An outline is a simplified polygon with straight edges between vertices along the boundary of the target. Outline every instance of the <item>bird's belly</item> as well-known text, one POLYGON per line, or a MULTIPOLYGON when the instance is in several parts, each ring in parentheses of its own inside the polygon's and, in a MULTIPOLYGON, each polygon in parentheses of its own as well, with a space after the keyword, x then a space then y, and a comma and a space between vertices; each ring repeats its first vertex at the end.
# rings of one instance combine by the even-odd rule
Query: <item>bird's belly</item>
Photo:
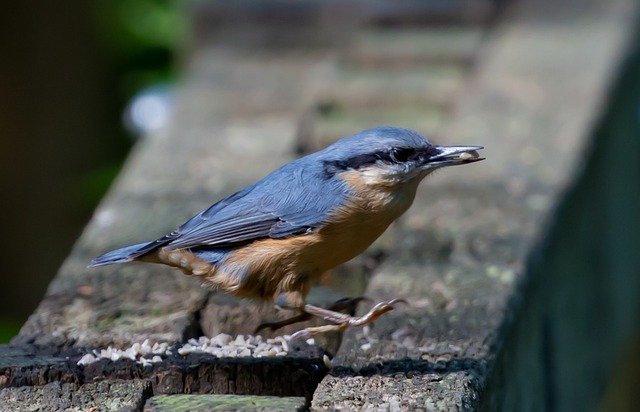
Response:
POLYGON ((298 291, 305 295, 312 284, 326 271, 353 258, 365 250, 386 228, 375 228, 367 227, 357 233, 350 233, 353 228, 345 229, 335 229, 329 226, 320 231, 290 238, 280 239, 267 239, 256 241, 233 251, 219 264, 209 280, 218 287, 226 291, 242 297, 268 299, 276 298, 280 293, 298 291))
POLYGON ((394 219, 375 218, 362 216, 362 219, 350 219, 346 222, 338 222, 327 225, 315 232, 283 239, 266 239, 257 241, 232 251, 220 264, 215 272, 212 280, 224 290, 239 296, 254 298, 271 299, 282 293, 298 291, 305 297, 311 285, 324 272, 351 259, 361 253, 380 236, 394 219))

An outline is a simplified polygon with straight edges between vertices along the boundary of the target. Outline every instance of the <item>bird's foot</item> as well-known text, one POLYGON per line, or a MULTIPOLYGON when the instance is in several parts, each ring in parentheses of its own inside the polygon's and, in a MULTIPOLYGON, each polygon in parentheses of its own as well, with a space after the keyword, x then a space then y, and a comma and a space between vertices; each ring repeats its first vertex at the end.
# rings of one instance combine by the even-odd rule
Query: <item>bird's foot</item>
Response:
MULTIPOLYGON (((255 334, 264 329, 270 329, 272 332, 285 326, 309 320, 314 315, 303 310, 303 312, 297 315, 280 321, 266 322, 261 323, 255 330, 254 333, 255 334)), ((359 302, 368 299, 364 297, 357 297, 355 298, 344 298, 340 299, 329 306, 328 309, 317 308, 323 310, 328 311, 331 313, 336 313, 344 312, 352 315, 355 314, 356 308, 359 302)))
POLYGON ((396 304, 401 303, 408 303, 402 299, 394 299, 386 302, 381 302, 377 304, 363 316, 357 317, 307 304, 304 307, 304 312, 310 315, 319 317, 335 324, 327 325, 306 328, 293 334, 291 338, 303 339, 307 339, 315 335, 322 333, 343 331, 352 326, 362 326, 371 323, 385 313, 393 310, 396 304))

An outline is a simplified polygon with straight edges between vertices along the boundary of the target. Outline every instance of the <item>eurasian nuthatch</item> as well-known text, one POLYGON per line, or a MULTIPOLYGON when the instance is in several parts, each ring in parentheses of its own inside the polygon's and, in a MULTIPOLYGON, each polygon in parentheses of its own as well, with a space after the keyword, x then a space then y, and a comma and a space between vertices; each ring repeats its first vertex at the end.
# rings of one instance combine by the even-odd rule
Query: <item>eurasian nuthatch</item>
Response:
POLYGON ((368 323, 392 309, 397 300, 379 303, 362 317, 355 317, 304 303, 310 288, 322 273, 360 254, 396 219, 406 211, 413 202, 419 182, 434 170, 447 166, 466 164, 482 160, 475 151, 483 148, 478 146, 437 146, 415 131, 392 127, 378 127, 344 138, 322 150, 290 162, 254 184, 218 202, 201 212, 167 235, 156 240, 114 250, 98 257, 91 262, 90 267, 133 261, 160 263, 178 268, 186 274, 199 276, 216 289, 240 297, 274 301, 278 306, 296 309, 323 318, 333 324, 303 330, 297 333, 305 336, 320 332, 334 331, 368 323))

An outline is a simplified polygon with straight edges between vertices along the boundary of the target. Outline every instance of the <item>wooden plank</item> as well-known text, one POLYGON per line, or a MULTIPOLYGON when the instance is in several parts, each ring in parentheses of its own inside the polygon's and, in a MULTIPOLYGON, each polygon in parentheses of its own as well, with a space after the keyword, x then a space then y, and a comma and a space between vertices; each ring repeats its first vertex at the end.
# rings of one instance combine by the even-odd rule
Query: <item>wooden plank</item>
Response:
POLYGON ((548 219, 566 186, 575 177, 594 122, 622 56, 632 23, 629 1, 612 2, 596 1, 588 4, 567 4, 560 15, 554 2, 523 1, 513 7, 488 41, 473 84, 460 98, 460 103, 439 144, 477 144, 485 146, 486 161, 481 164, 449 170, 424 183, 413 207, 399 224, 416 230, 409 236, 397 233, 399 255, 392 255, 376 273, 365 294, 377 301, 403 297, 410 303, 380 318, 370 329, 349 329, 334 363, 339 366, 319 385, 311 405, 315 410, 398 408, 402 407, 441 410, 466 410, 478 408, 486 381, 505 338, 504 329, 519 300, 528 254, 547 229, 548 219), (421 264, 406 257, 420 257, 429 239, 441 239, 440 248, 450 252, 440 259, 426 260, 421 264))
POLYGON ((394 69, 373 69, 358 67, 341 66, 334 82, 317 96, 320 105, 325 105, 333 103, 344 107, 354 106, 364 109, 373 110, 385 107, 419 105, 441 107, 447 107, 451 105, 465 80, 467 72, 467 67, 461 63, 441 64, 421 65, 412 64, 400 70, 394 69))
POLYGON ((216 411, 257 411, 261 412, 292 411, 301 411, 306 410, 306 402, 304 398, 286 397, 250 396, 226 395, 180 395, 168 396, 164 395, 162 396, 156 396, 148 400, 144 408, 144 412, 178 412, 197 411, 201 412, 216 411))
POLYGON ((31 345, 0 345, 0 389, 9 388, 44 386, 52 382, 57 382, 75 387, 93 382, 123 380, 142 380, 148 383, 154 394, 210 393, 310 397, 327 370, 323 357, 323 349, 302 344, 292 345, 288 355, 268 358, 255 358, 251 357, 235 358, 228 357, 220 358, 204 353, 193 353, 183 356, 173 347, 173 355, 162 355, 162 361, 145 365, 132 360, 124 359, 117 360, 103 359, 82 366, 77 363, 87 351, 80 349, 71 349, 58 353, 50 353, 51 348, 31 345))
POLYGON ((78 386, 72 383, 51 382, 43 386, 25 386, 17 388, 6 388, 0 390, 0 411, 31 411, 35 410, 62 411, 84 411, 101 412, 117 410, 122 411, 137 411, 142 410, 146 399, 151 396, 150 386, 148 382, 142 380, 112 381, 105 381, 78 386))
POLYGON ((444 66, 453 64, 458 65, 467 65, 472 62, 481 43, 484 31, 481 27, 459 26, 450 26, 438 27, 420 26, 418 27, 392 27, 388 28, 380 27, 361 31, 356 37, 348 52, 344 57, 345 64, 363 68, 409 69, 422 65, 444 66))

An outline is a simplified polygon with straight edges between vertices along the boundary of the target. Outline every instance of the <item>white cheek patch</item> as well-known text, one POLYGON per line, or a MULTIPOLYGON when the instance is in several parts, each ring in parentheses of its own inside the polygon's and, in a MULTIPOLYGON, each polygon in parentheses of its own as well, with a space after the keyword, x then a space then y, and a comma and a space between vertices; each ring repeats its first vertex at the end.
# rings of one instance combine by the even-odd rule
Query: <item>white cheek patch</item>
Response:
POLYGON ((392 185, 400 183, 402 179, 405 175, 404 171, 399 170, 394 167, 387 167, 385 168, 375 165, 374 165, 359 169, 357 173, 361 176, 362 181, 367 185, 375 185, 373 186, 382 185, 392 185))

